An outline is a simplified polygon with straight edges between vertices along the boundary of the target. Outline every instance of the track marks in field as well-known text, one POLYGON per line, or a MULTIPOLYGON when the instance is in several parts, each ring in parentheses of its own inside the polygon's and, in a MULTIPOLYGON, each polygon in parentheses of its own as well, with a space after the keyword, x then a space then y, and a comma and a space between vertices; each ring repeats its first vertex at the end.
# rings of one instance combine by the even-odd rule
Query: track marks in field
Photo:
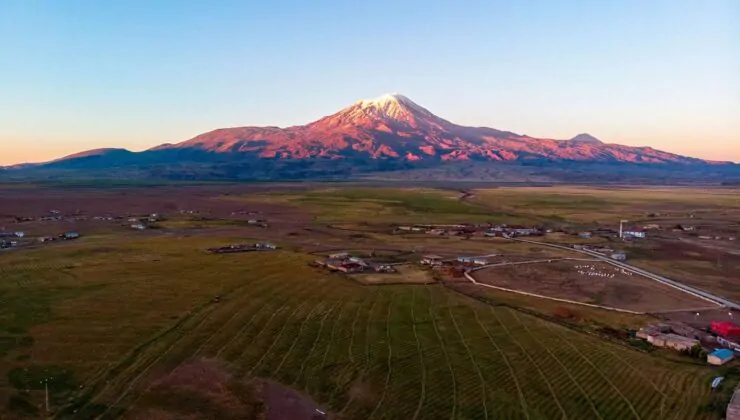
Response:
MULTIPOLYGON (((288 315, 287 320, 283 322, 283 324, 278 333, 268 348, 264 350, 262 355, 254 365, 250 369, 247 374, 248 376, 252 376, 255 369, 259 367, 264 360, 270 353, 274 347, 276 343, 280 340, 284 332, 289 320, 301 309, 308 304, 308 301, 305 301, 299 305, 288 315)), ((265 326, 260 332, 255 339, 260 336, 260 335, 272 321, 278 312, 275 312, 271 317, 269 321, 265 325, 265 326)))
POLYGON ((571 341, 563 337, 556 329, 552 329, 556 336, 558 336, 561 341, 564 342, 578 354, 594 371, 612 387, 621 398, 628 406, 630 410, 637 420, 641 420, 641 418, 635 409, 633 405, 612 381, 589 359, 575 346, 573 345, 571 341))
POLYGON ((526 332, 538 343, 563 370, 570 380, 580 392, 589 404, 596 418, 603 419, 603 418, 590 397, 585 391, 578 381, 573 375, 568 367, 550 350, 548 346, 541 341, 530 329, 528 325, 520 320, 516 314, 512 312, 518 323, 523 326, 526 332))
POLYGON ((485 380, 480 368, 469 346, 468 341, 462 333, 453 313, 452 307, 449 303, 449 298, 448 300, 448 312, 458 335, 466 350, 468 356, 475 370, 480 381, 482 403, 484 411, 484 418, 488 420, 487 395, 487 389, 485 380))
POLYGON ((429 315, 436 335, 444 356, 449 371, 452 378, 452 386, 453 404, 452 408, 451 419, 456 419, 458 401, 457 390, 457 381, 447 349, 441 334, 433 311, 434 303, 432 295, 432 288, 427 287, 429 294, 430 303, 429 308, 429 315))
MULTIPOLYGON (((271 374, 277 376, 282 368, 285 362, 293 351, 303 333, 306 323, 312 318, 314 313, 317 309, 322 308, 326 304, 321 301, 311 309, 311 310, 304 318, 300 325, 298 333, 295 336, 291 345, 283 357, 281 361, 273 373, 271 374)), ((316 338, 313 342, 315 346, 316 338)), ((326 315, 322 318, 325 319, 326 315)), ((323 325, 323 319, 322 322, 323 325)))
POLYGON ((412 327, 418 353, 421 372, 421 387, 419 401, 413 417, 413 420, 417 419, 422 409, 426 396, 426 369, 424 361, 423 350, 417 330, 416 323, 415 307, 416 305, 416 291, 419 289, 415 287, 412 293, 412 304, 411 308, 412 320, 412 327))
POLYGON ((525 347, 517 340, 510 330, 501 320, 495 309, 493 309, 492 312, 499 323, 506 332, 510 339, 516 345, 529 361, 531 365, 535 367, 543 381, 547 387, 553 399, 560 411, 564 420, 569 418, 561 403, 552 387, 552 385, 540 366, 536 362, 534 358, 527 352, 525 347))
MULTIPOLYGON (((480 319, 477 311, 473 307, 474 316, 479 326, 486 334, 490 342, 502 358, 506 365, 518 392, 520 403, 524 414, 527 419, 530 419, 528 407, 525 397, 515 371, 509 359, 499 345, 494 339, 490 332, 480 319)), ((490 308, 491 312, 495 312, 495 308, 490 308)))
POLYGON ((387 372, 383 390, 381 397, 371 413, 369 418, 372 419, 380 408, 387 394, 390 383, 392 372, 392 360, 393 352, 390 333, 391 329, 391 317, 393 302, 395 296, 393 293, 387 309, 386 320, 386 335, 387 353, 386 368, 387 372))
MULTIPOLYGON (((314 352, 323 332, 327 318, 334 313, 335 310, 339 307, 343 309, 342 301, 338 300, 325 314, 321 319, 319 329, 314 340, 310 349, 306 355, 300 367, 298 374, 296 378, 292 384, 294 387, 302 377, 304 373, 306 365, 309 359, 310 359, 314 352)), ((327 346, 327 351, 331 346, 331 340, 327 346)), ((331 325, 333 326, 337 323, 336 322, 331 325)), ((333 335, 333 328, 332 329, 332 337, 333 335)), ((326 362, 322 362, 322 365, 326 362)))
MULTIPOLYGON (((243 325, 233 337, 219 348, 215 355, 216 358, 220 358, 223 352, 230 348, 235 343, 240 339, 244 337, 242 336, 253 323, 258 314, 261 314, 263 309, 267 307, 279 298, 284 296, 279 291, 279 285, 273 291, 269 299, 265 300, 258 310, 252 313, 248 322, 243 325)), ((305 295, 303 293, 311 289, 310 282, 305 282, 298 292, 301 292, 301 297, 305 295)), ((282 305, 273 313, 273 317, 289 303, 292 301, 286 298, 282 305)))
MULTIPOLYGON (((141 378, 148 372, 150 368, 154 366, 172 351, 187 334, 183 333, 163 352, 158 356, 131 380, 125 389, 114 402, 107 407, 105 411, 96 417, 96 419, 103 418, 110 410, 112 408, 119 404, 131 391, 141 378)), ((208 314, 203 316, 201 322, 193 329, 196 330, 202 326, 208 318, 208 314)))
MULTIPOLYGON (((363 380, 367 374, 370 368, 371 358, 370 350, 371 342, 370 338, 371 334, 371 324, 373 312, 378 301, 379 291, 381 289, 376 289, 376 291, 373 295, 373 299, 368 314, 365 325, 365 360, 363 368, 358 379, 363 380)), ((347 402, 340 412, 340 416, 351 406, 355 399, 353 395, 347 402)), ((347 369, 351 368, 348 365, 347 369)), ((354 327, 352 331, 354 332, 354 327)), ((350 351, 351 353, 351 346, 350 351)))

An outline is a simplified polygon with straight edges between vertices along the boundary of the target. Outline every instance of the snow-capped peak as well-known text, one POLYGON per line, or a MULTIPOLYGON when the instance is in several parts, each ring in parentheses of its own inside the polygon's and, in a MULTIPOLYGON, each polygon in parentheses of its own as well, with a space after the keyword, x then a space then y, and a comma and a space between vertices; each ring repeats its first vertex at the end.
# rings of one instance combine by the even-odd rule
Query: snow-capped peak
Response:
POLYGON ((395 93, 388 93, 373 99, 367 99, 358 101, 355 105, 353 113, 360 113, 366 116, 377 118, 388 119, 393 121, 406 123, 412 126, 416 126, 422 122, 435 125, 443 124, 446 122, 433 115, 431 112, 417 104, 407 97, 401 94, 395 93))

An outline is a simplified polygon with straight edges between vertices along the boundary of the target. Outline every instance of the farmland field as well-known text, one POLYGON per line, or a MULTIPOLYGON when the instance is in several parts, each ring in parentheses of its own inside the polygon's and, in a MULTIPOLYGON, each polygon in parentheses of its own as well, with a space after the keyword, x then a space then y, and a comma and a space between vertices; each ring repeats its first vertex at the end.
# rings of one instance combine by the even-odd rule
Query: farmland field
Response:
MULTIPOLYGON (((118 222, 30 222, 19 225, 33 235, 74 227, 84 233, 80 240, 27 247, 0 253, 0 418, 114 419, 265 418, 274 402, 298 398, 309 412, 316 407, 339 419, 717 419, 739 377, 732 368, 719 371, 687 357, 665 358, 588 332, 602 327, 636 328, 651 319, 590 308, 571 310, 580 317, 563 323, 548 315, 568 305, 500 292, 467 293, 472 283, 451 283, 416 265, 400 266, 400 274, 377 275, 385 284, 363 284, 349 277, 309 266, 320 255, 343 250, 389 262, 416 262, 425 251, 447 256, 497 254, 496 261, 565 257, 569 252, 497 239, 390 234, 392 223, 448 223, 485 221, 490 201, 467 202, 456 191, 292 187, 273 191, 264 186, 200 186, 190 190, 168 186, 138 194, 135 190, 98 193, 95 189, 37 194, 20 188, 15 200, 0 192, 0 206, 8 200, 5 224, 26 208, 36 215, 53 208, 71 212, 81 208, 92 215, 119 211, 123 215, 159 212, 174 214, 153 231, 135 232, 118 222), (275 241, 281 248, 273 252, 210 255, 204 249, 252 241, 275 241), (722 391, 712 393, 708 385, 718 373, 728 376, 722 391), (270 228, 247 226, 244 218, 266 218, 270 228), (45 407, 44 384, 49 385, 49 413, 45 407), (197 216, 179 214, 181 209, 199 209, 197 216), (80 199, 64 207, 71 195, 80 199)), ((550 217, 522 212, 521 220, 550 217)), ((505 218, 506 209, 492 215, 505 218)))
MULTIPOLYGON (((307 266, 310 256, 286 252, 217 256, 201 254, 199 240, 163 238, 114 246, 102 253, 81 243, 61 249, 12 254, 4 265, 2 293, 14 305, 2 309, 3 318, 18 339, 4 350, 2 398, 32 412, 42 411, 43 389, 36 381, 46 374, 58 381, 52 387, 52 403, 59 417, 110 418, 125 413, 130 419, 156 410, 173 410, 173 400, 195 398, 180 391, 164 397, 159 381, 182 364, 201 359, 222 361, 234 378, 266 377, 301 391, 343 418, 582 418, 662 418, 669 411, 681 418, 712 418, 702 407, 713 399, 706 384, 712 374, 700 367, 673 363, 586 336, 506 307, 492 307, 458 295, 440 285, 365 287, 307 266), (216 293, 223 297, 219 304, 209 302, 216 293), (19 369, 34 372, 24 377, 19 369), (154 391, 161 398, 147 398, 154 391)), ((229 406, 214 399, 194 409, 228 413, 229 406)))
POLYGON ((716 308, 715 304, 657 282, 602 262, 577 260, 562 260, 550 262, 499 266, 477 271, 473 275, 478 281, 496 286, 545 296, 610 307, 642 312, 655 312, 663 310, 702 308, 716 308))

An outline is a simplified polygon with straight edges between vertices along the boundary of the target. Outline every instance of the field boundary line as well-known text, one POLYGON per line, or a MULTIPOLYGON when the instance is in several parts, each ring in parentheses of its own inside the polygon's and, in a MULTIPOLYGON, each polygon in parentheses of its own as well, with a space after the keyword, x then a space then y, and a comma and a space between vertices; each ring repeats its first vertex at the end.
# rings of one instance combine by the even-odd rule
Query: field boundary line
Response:
MULTIPOLYGON (((473 310, 475 319, 481 328, 485 332, 488 337, 490 342, 501 356, 508 368, 510 374, 517 389, 520 399, 520 403, 522 407, 524 414, 527 419, 530 419, 529 412, 525 397, 510 361, 496 341, 493 338, 489 331, 481 321, 477 311, 473 308, 470 308, 473 310)), ((495 308, 489 307, 489 311, 495 311, 495 308)), ((500 320, 497 319, 500 325, 500 320)))
POLYGON ((583 359, 618 393, 628 406, 636 418, 640 420, 641 418, 635 409, 633 405, 612 381, 589 359, 575 346, 568 340, 563 337, 557 330, 553 330, 560 340, 566 343, 583 359))
POLYGON ((310 358, 313 354, 320 339, 325 326, 325 322, 329 315, 333 314, 337 307, 339 307, 342 302, 339 299, 326 313, 322 318, 319 329, 310 350, 307 354, 302 363, 299 371, 297 376, 292 385, 295 386, 302 376, 305 370, 306 364, 310 358))
MULTIPOLYGON (((360 372, 358 379, 361 380, 365 377, 370 367, 370 330, 370 326, 373 312, 378 299, 377 298, 380 293, 376 292, 371 306, 368 312, 368 316, 366 321, 365 336, 365 362, 363 368, 360 372)), ((355 399, 353 395, 347 402, 340 412, 339 411, 340 415, 344 413, 351 405, 355 399)))
MULTIPOLYGON (((202 319, 191 331, 197 330, 208 318, 215 309, 209 303, 204 303, 176 322, 169 328, 138 345, 124 357, 121 361, 111 368, 100 372, 93 380, 97 381, 106 375, 125 365, 130 359, 130 364, 121 371, 115 378, 119 377, 133 367, 138 359, 137 355, 141 354, 146 350, 169 334, 177 331, 180 327, 184 327, 189 321, 196 319, 196 316, 202 315, 202 319)), ((91 395, 90 399, 76 410, 81 411, 97 399, 110 387, 112 380, 109 380, 100 391, 91 395)), ((228 296, 251 284, 251 282, 237 286, 227 291, 224 295, 228 296)), ((169 353, 180 340, 186 335, 184 331, 180 336, 176 337, 170 347, 165 350, 165 354, 169 353)), ((108 406, 105 412, 97 417, 98 418, 109 411, 118 402, 120 402, 120 397, 116 403, 108 406)), ((145 361, 145 367, 138 377, 149 370, 153 364, 146 365, 145 361)), ((155 358, 155 363, 159 361, 163 355, 155 358)), ((121 397, 122 398, 129 391, 126 391, 121 397)), ((60 414, 57 414, 53 417, 58 418, 60 414)), ((65 412, 62 409, 60 413, 65 412)))
MULTIPOLYGON (((251 377, 255 369, 260 366, 266 357, 272 350, 276 343, 281 339, 289 320, 291 320, 296 313, 306 305, 309 301, 305 301, 297 306, 288 316, 277 335, 268 348, 265 350, 260 358, 252 367, 248 372, 247 375, 251 377)), ((260 335, 264 331, 267 326, 274 318, 275 313, 265 325, 265 327, 260 331, 260 335)), ((316 306, 321 303, 320 301, 316 306)))
POLYGON ((488 416, 487 402, 488 398, 486 383, 483 375, 478 364, 475 359, 471 351, 466 338, 463 335, 456 320, 450 305, 449 304, 450 297, 448 295, 448 310, 450 317, 457 332, 467 352, 471 362, 475 369, 480 380, 482 394, 483 398, 484 418, 487 420, 488 416))
POLYGON ((427 287, 430 299, 429 313, 434 329, 447 363, 452 378, 453 392, 453 404, 451 416, 453 420, 456 418, 458 401, 457 398, 457 380, 443 339, 441 335, 432 309, 434 305, 431 288, 427 287))
MULTIPOLYGON (((263 309, 273 302, 280 296, 283 294, 275 292, 279 290, 279 287, 275 287, 273 292, 269 297, 250 317, 249 321, 235 334, 233 338, 225 343, 219 350, 214 357, 219 359, 222 353, 238 339, 241 338, 242 334, 252 325, 256 316, 261 313, 263 309)), ((310 282, 304 282, 303 286, 299 290, 300 293, 312 289, 309 287, 310 282)), ((280 311, 290 300, 286 300, 275 312, 276 313, 280 311)), ((305 294, 301 293, 301 298, 305 294)))
POLYGON ((387 371, 385 383, 382 396, 371 413, 369 419, 373 418, 385 399, 392 374, 392 350, 390 328, 390 322, 393 303, 395 296, 393 292, 388 306, 386 320, 386 337, 388 354, 386 362, 387 364, 387 371))
MULTIPOLYGON (((212 339, 225 329, 237 316, 243 313, 245 309, 253 309, 252 305, 247 307, 239 309, 233 312, 235 313, 201 344, 191 357, 198 356, 205 346, 210 343, 212 339)), ((270 290, 271 286, 270 282, 273 278, 281 276, 280 272, 261 278, 261 287, 255 291, 256 290, 250 290, 251 292, 241 297, 243 299, 235 300, 234 303, 240 302, 244 299, 251 300, 262 293, 270 290)), ((257 310, 262 309, 261 305, 257 310)))
POLYGON ((420 342, 416 326, 415 308, 416 296, 416 292, 418 288, 414 287, 412 293, 412 309, 411 309, 413 333, 416 341, 418 354, 419 355, 421 372, 421 389, 419 401, 414 416, 412 420, 416 420, 418 417, 426 397, 426 370, 423 353, 423 349, 420 342))
MULTIPOLYGON (((501 320, 498 314, 493 310, 494 315, 499 323, 511 339, 520 349, 522 353, 526 356, 529 361, 536 369, 549 390, 553 398, 553 400, 561 411, 563 419, 568 419, 569 417, 557 396, 550 382, 541 367, 537 364, 535 360, 526 350, 519 340, 517 340, 506 325, 501 320)), ((521 321, 515 316, 514 316, 520 324, 521 326, 521 321)), ((513 315, 515 313, 507 308, 513 315)))
POLYGON ((560 298, 552 297, 508 288, 477 282, 467 271, 463 274, 469 281, 476 285, 508 292, 510 292, 528 296, 557 301, 566 303, 579 305, 614 311, 638 315, 644 315, 646 312, 641 312, 623 309, 600 305, 598 305, 581 302, 560 298))
POLYGON ((520 324, 524 327, 527 332, 540 346, 544 348, 549 355, 559 364, 573 383, 580 391, 589 403, 589 404, 598 418, 603 420, 603 418, 594 404, 590 396, 585 391, 579 382, 574 377, 566 365, 550 350, 548 346, 543 343, 530 329, 526 324, 522 322, 516 313, 516 311, 512 311, 512 313, 520 324))
MULTIPOLYGON (((100 419, 106 414, 124 398, 126 397, 140 379, 155 365, 171 351, 187 334, 184 331, 165 351, 155 358, 152 362, 145 366, 143 370, 135 377, 130 381, 128 386, 112 404, 108 405, 105 411, 94 418, 96 419, 100 419)), ((196 330, 202 326, 208 318, 208 313, 193 330, 196 330)), ((214 311, 210 311, 209 314, 213 312, 214 311)))
MULTIPOLYGON (((312 308, 310 312, 306 315, 300 325, 299 330, 292 343, 288 350, 283 357, 280 363, 272 374, 273 375, 277 376, 282 367, 294 349, 303 333, 305 326, 308 320, 312 318, 314 312, 319 308, 323 309, 326 305, 326 301, 322 300, 316 305, 312 308)), ((285 325, 287 326, 287 322, 285 325)))

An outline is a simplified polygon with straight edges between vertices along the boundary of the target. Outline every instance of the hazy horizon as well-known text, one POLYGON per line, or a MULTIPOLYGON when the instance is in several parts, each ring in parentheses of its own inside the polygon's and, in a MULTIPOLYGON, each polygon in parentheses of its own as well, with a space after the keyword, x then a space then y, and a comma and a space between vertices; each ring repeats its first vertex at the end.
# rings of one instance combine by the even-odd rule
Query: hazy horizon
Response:
POLYGON ((285 126, 306 124, 365 98, 398 91, 443 118, 462 125, 485 126, 537 137, 564 139, 586 132, 608 143, 652 147, 674 153, 713 160, 740 162, 740 57, 737 53, 740 29, 732 24, 732 16, 740 16, 740 2, 636 1, 587 3, 571 2, 410 1, 336 4, 328 1, 249 4, 233 1, 210 3, 163 1, 97 2, 80 0, 61 3, 10 0, 0 7, 0 80, 5 80, 0 108, 0 165, 46 161, 93 148, 123 148, 138 151, 166 143, 176 143, 217 128, 254 125, 285 126))

